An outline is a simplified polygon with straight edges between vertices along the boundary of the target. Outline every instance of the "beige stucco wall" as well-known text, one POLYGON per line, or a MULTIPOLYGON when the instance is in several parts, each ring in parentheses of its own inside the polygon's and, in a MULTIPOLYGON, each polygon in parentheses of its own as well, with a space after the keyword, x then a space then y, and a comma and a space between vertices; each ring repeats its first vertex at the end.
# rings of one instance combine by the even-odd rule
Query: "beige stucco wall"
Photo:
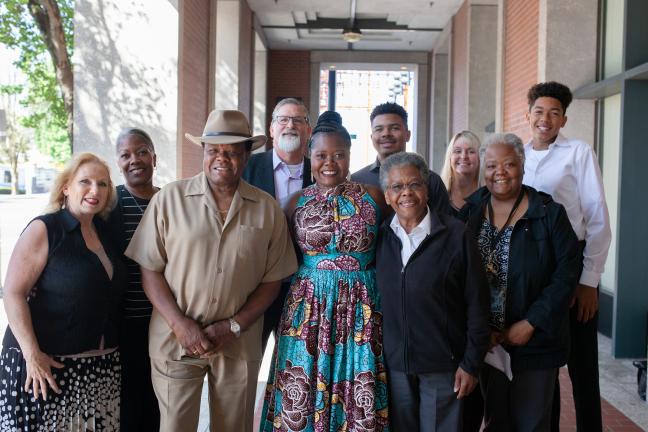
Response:
POLYGON ((75 2, 75 51, 73 59, 75 71, 74 132, 74 152, 91 151, 105 158, 114 169, 113 178, 120 184, 121 180, 115 164, 114 140, 122 128, 128 126, 140 127, 149 132, 155 142, 158 159, 156 184, 164 184, 176 178, 176 152, 178 89, 178 19, 177 0, 134 0, 127 2, 115 0, 104 0, 100 2, 75 2))

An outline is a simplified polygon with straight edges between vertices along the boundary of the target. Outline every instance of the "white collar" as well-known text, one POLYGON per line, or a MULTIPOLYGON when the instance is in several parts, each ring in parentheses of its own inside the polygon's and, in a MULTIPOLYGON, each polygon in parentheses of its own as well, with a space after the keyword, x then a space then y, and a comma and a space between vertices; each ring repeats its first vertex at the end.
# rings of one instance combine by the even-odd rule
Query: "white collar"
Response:
POLYGON ((430 235, 431 231, 431 224, 430 209, 426 205, 426 214, 420 223, 408 234, 407 233, 400 223, 399 219, 397 214, 394 215, 390 224, 390 226, 394 232, 398 234, 398 230, 402 230, 402 233, 409 235, 421 234, 426 235, 430 235))

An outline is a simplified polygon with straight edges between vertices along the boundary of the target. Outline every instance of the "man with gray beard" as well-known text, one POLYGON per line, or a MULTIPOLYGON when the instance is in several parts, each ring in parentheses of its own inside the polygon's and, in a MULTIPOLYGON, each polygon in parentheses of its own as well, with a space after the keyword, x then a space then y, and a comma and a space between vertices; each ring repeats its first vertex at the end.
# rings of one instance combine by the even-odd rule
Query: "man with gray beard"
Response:
MULTIPOLYGON (((243 174, 243 179, 273 196, 283 208, 292 194, 312 184, 310 160, 305 157, 307 144, 311 134, 308 110, 303 101, 293 98, 285 98, 278 102, 273 111, 270 129, 270 135, 273 140, 273 148, 265 152, 254 154, 250 158, 243 174)), ((264 349, 270 333, 275 330, 280 318, 284 301, 289 287, 289 281, 284 281, 280 294, 274 302, 266 311, 264 315, 264 325, 262 337, 262 345, 264 349)))

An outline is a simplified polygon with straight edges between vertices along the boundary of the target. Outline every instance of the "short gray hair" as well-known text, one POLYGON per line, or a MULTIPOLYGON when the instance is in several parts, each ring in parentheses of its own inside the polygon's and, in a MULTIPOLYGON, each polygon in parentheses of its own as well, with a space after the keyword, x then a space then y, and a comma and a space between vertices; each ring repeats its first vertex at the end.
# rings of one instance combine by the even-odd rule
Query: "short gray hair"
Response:
POLYGON ((492 145, 501 144, 512 147, 521 163, 522 168, 525 164, 525 156, 524 145, 521 139, 516 134, 510 133, 495 133, 486 137, 480 149, 480 161, 482 168, 484 165, 484 156, 487 149, 492 145))
POLYGON ((274 122, 276 116, 278 111, 282 106, 287 105, 295 105, 299 106, 303 108, 305 112, 306 122, 310 124, 310 120, 309 113, 308 109, 303 101, 296 98, 289 97, 280 100, 275 106, 272 113, 272 122, 274 122))
POLYGON ((138 128, 132 127, 128 127, 121 130, 116 140, 115 149, 118 153, 122 143, 127 137, 131 136, 135 136, 142 140, 153 153, 155 153, 155 150, 153 142, 149 134, 143 130, 138 128))
POLYGON ((426 162, 419 154, 411 152, 399 152, 394 154, 393 154, 386 158, 381 165, 379 176, 381 188, 384 191, 388 190, 389 185, 387 184, 389 173, 393 167, 412 166, 418 169, 427 189, 428 179, 429 181, 430 171, 426 162))

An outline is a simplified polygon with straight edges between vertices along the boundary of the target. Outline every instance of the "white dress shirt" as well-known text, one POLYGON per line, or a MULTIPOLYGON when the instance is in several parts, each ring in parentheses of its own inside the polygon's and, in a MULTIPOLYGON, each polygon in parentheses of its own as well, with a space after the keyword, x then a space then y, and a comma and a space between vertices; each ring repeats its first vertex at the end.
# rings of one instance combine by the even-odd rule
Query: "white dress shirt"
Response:
POLYGON ((611 233, 608 209, 606 204, 601 174, 598 162, 591 146, 581 140, 569 139, 560 134, 550 146, 543 158, 534 157, 532 142, 525 144, 526 161, 523 183, 541 191, 551 194, 555 201, 563 205, 573 228, 579 240, 586 240, 586 245, 584 250, 583 269, 579 283, 594 287, 598 285, 608 253, 611 240, 611 233))
POLYGON ((303 183, 303 158, 298 169, 292 174, 287 164, 282 161, 273 149, 273 169, 275 184, 275 196, 280 205, 283 209, 289 197, 294 193, 302 189, 303 183))
POLYGON ((403 267, 405 267, 411 256, 421 243, 431 232, 431 220, 428 206, 426 214, 422 221, 408 234, 402 226, 398 218, 398 215, 394 215, 390 225, 391 228, 401 241, 402 246, 401 255, 403 267))

